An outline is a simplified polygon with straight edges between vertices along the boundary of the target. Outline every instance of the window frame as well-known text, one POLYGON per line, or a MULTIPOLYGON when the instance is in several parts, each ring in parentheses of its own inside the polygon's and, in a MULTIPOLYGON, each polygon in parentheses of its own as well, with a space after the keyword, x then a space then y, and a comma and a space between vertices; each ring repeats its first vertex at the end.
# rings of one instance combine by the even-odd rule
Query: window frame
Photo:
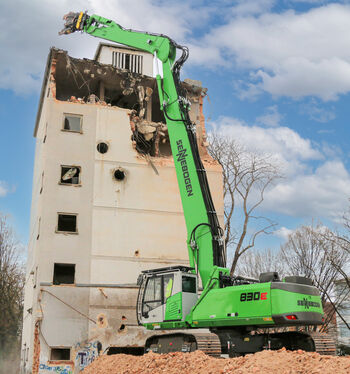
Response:
POLYGON ((146 283, 145 290, 143 297, 142 304, 142 315, 145 316, 152 310, 164 304, 163 299, 164 301, 164 294, 163 296, 164 290, 163 275, 154 275, 148 278, 146 283), (151 281, 157 279, 157 278, 160 279, 160 299, 156 299, 145 301, 147 288, 150 282, 151 281), (144 311, 145 303, 159 303, 161 304, 153 308, 148 310, 149 311, 144 311))
MULTIPOLYGON (((75 285, 76 283, 76 263, 68 263, 54 262, 53 265, 52 282, 53 286, 68 286, 75 285), (55 283, 55 265, 65 265, 74 268, 74 272, 73 281, 72 283, 65 283, 59 282, 61 283, 55 283)), ((61 348, 59 347, 52 347, 55 348, 61 348)))
POLYGON ((197 281, 196 277, 190 276, 183 274, 182 273, 181 282, 181 286, 182 292, 193 294, 196 294, 197 292, 197 281), (195 284, 190 284, 190 286, 194 286, 193 291, 187 291, 189 290, 184 291, 184 282, 187 278, 187 280, 191 279, 191 283, 192 282, 195 284))
POLYGON ((75 165, 60 165, 60 176, 58 184, 60 185, 69 186, 82 186, 81 179, 81 174, 82 170, 81 166, 75 165), (77 183, 66 183, 62 182, 62 168, 77 168, 79 171, 79 182, 77 183))
POLYGON ((57 224, 55 229, 55 233, 59 233, 68 234, 76 235, 79 234, 78 227, 78 213, 73 213, 61 212, 57 212, 57 224), (62 231, 58 230, 58 226, 59 218, 60 215, 67 215, 76 216, 76 231, 62 231))
POLYGON ((49 362, 57 361, 61 361, 66 362, 71 361, 72 349, 72 347, 58 347, 52 346, 54 347, 50 347, 50 358, 49 362), (52 356, 52 351, 54 350, 58 350, 60 349, 64 350, 68 349, 69 351, 69 359, 53 359, 52 356))
POLYGON ((63 113, 62 124, 62 126, 61 131, 73 133, 83 134, 83 115, 79 114, 69 113, 63 113), (79 131, 73 130, 65 129, 65 121, 66 117, 75 117, 80 118, 80 129, 79 131))
POLYGON ((174 287, 175 277, 174 273, 165 273, 167 274, 156 275, 150 276, 147 280, 147 282, 145 286, 145 290, 142 301, 142 306, 146 303, 156 303, 160 302, 160 305, 159 305, 152 309, 146 312, 144 311, 143 307, 142 308, 142 315, 144 316, 150 311, 162 305, 166 305, 167 299, 172 296, 171 295, 167 297, 166 298, 165 289, 165 278, 168 277, 172 280, 171 293, 172 293, 174 287), (160 278, 160 300, 158 299, 151 300, 147 301, 145 301, 146 296, 146 292, 149 282, 153 279, 157 279, 155 278, 160 278))

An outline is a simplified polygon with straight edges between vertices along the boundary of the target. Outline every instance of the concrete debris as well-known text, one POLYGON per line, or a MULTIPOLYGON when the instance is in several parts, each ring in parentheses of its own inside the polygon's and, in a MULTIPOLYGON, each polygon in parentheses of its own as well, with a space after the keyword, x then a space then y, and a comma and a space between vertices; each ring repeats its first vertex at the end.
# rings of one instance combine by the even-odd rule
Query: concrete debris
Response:
POLYGON ((86 99, 84 98, 77 98, 74 96, 72 96, 66 101, 74 103, 87 104, 96 104, 104 106, 112 106, 104 101, 99 99, 95 94, 90 94, 86 99))
POLYGON ((133 144, 138 152, 145 154, 149 154, 156 157, 160 156, 159 146, 160 142, 163 144, 169 141, 168 129, 166 124, 161 122, 154 122, 146 120, 134 110, 130 114, 130 121, 131 129, 133 133, 132 138, 133 144))
MULTIPOLYGON (((109 65, 86 59, 77 59, 69 56, 65 51, 52 48, 50 53, 52 57, 52 61, 49 73, 50 79, 49 94, 56 100, 74 103, 96 105, 130 110, 130 123, 132 134, 132 145, 140 154, 155 157, 163 156, 163 158, 171 156, 171 150, 166 122, 162 111, 161 111, 155 78, 131 72, 125 69, 119 69, 109 65)), ((203 87, 201 82, 187 79, 182 83, 188 99, 193 103, 190 115, 191 121, 196 124, 200 156, 210 159, 206 148, 208 144, 206 137, 203 110, 203 99, 206 95, 207 89, 203 87)))
POLYGON ((161 355, 153 353, 149 353, 143 356, 134 356, 122 354, 110 355, 112 356, 103 355, 97 358, 94 362, 84 369, 84 374, 134 374, 138 373, 149 374, 165 373, 170 374, 249 374, 253 373, 266 374, 341 374, 350 373, 350 357, 322 356, 314 352, 305 352, 301 350, 295 351, 288 351, 284 348, 278 351, 264 351, 232 359, 223 359, 210 357, 199 351, 191 353, 182 353, 178 352, 161 355))

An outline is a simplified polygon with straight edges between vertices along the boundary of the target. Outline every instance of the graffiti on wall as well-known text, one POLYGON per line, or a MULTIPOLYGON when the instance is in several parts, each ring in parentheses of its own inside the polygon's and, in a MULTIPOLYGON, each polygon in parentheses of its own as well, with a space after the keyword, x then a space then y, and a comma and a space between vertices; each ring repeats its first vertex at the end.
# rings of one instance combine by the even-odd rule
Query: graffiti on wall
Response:
POLYGON ((39 374, 73 374, 73 365, 71 364, 56 364, 44 363, 40 363, 39 368, 39 374))
POLYGON ((76 368, 78 368, 80 372, 82 370, 97 358, 101 349, 102 349, 102 344, 98 341, 94 341, 96 342, 81 343, 77 343, 75 346, 76 354, 75 358, 75 362, 76 368))

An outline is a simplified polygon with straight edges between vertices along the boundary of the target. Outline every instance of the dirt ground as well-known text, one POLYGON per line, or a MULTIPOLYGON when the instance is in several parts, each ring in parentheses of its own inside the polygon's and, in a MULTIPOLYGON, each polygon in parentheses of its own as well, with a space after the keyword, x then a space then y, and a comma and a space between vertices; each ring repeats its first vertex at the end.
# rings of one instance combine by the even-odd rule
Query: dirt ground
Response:
POLYGON ((198 351, 191 353, 182 353, 178 352, 162 355, 151 353, 141 356, 134 356, 121 354, 108 356, 105 355, 100 357, 87 367, 82 373, 85 374, 134 374, 138 373, 151 374, 165 373, 170 374, 248 374, 252 373, 285 374, 341 374, 350 373, 350 356, 342 357, 326 356, 322 356, 317 353, 313 353, 301 351, 288 351, 282 349, 278 351, 265 351, 236 358, 230 359, 221 359, 209 357, 202 352, 198 351))

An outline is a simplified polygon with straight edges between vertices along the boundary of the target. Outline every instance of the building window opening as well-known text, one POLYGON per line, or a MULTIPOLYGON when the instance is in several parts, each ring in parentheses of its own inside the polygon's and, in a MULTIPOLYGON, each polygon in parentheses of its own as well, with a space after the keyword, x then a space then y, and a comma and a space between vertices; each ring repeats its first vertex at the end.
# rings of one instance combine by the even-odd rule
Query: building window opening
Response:
POLYGON ((114 178, 119 181, 121 181, 125 179, 125 172, 123 170, 119 169, 118 169, 114 171, 114 178))
POLYGON ((120 69, 125 69, 130 71, 134 73, 142 74, 143 56, 141 55, 124 53, 120 52, 113 52, 112 55, 112 65, 120 69))
POLYGON ((77 215, 75 214, 60 214, 59 212, 58 217, 58 222, 57 231, 60 232, 68 232, 77 233, 77 215))
POLYGON ((64 125, 63 129, 67 131, 76 132, 81 132, 82 124, 82 118, 81 116, 71 115, 65 115, 64 118, 64 125))
POLYGON ((50 360, 55 361, 66 360, 66 361, 70 360, 70 348, 51 348, 50 360))
POLYGON ((71 185, 76 184, 74 185, 80 184, 80 171, 81 171, 80 167, 74 166, 61 166, 61 178, 60 183, 63 184, 71 185))
POLYGON ((53 284, 55 285, 66 284, 74 284, 75 274, 75 264, 59 264, 55 263, 54 266, 53 284))
POLYGON ((102 154, 105 154, 108 150, 108 144, 103 142, 100 142, 97 146, 97 151, 102 154))

